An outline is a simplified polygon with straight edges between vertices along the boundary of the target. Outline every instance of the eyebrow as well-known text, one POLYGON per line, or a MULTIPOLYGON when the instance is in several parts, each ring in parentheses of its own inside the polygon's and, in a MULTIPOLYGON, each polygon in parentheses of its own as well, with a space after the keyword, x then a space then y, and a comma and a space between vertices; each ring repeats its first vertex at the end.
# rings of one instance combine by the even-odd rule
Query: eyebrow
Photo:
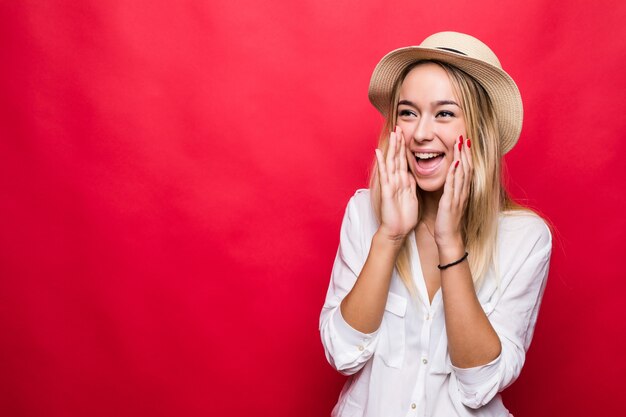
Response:
MULTIPOLYGON (((432 103, 432 104, 436 106, 447 105, 454 105, 460 108, 459 104, 452 100, 440 100, 432 103)), ((400 100, 397 105, 408 105, 413 107, 417 107, 414 103, 408 100, 400 100)))

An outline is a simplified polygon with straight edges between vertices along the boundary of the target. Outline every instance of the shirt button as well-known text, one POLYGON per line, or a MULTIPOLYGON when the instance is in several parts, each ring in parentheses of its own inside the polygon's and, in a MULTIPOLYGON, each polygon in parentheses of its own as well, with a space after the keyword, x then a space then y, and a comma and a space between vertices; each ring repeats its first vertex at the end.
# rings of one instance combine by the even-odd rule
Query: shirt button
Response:
POLYGON ((416 404, 414 403, 412 403, 411 406, 412 409, 415 409, 416 408, 416 404))
POLYGON ((359 344, 358 349, 359 351, 363 351, 364 350, 364 346, 360 345, 359 344))
POLYGON ((422 359, 423 364, 427 364, 428 362, 429 361, 425 358, 422 359))

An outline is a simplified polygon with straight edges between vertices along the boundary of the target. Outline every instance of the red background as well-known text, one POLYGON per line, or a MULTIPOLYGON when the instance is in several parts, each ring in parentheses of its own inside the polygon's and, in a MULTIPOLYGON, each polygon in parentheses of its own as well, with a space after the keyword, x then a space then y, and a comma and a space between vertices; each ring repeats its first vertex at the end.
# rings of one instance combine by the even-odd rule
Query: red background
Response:
POLYGON ((381 120, 367 100, 368 80, 377 61, 390 49, 417 43, 436 30, 469 32, 489 43, 520 87, 527 114, 520 143, 507 157, 514 195, 541 210, 556 229, 552 270, 535 338, 520 380, 504 394, 515 417, 611 415, 621 414, 626 344, 624 256, 626 252, 624 170, 626 7, 622 1, 436 2, 318 1, 0 1, 0 414, 4 416, 328 416, 344 380, 325 361, 317 327, 345 204, 356 188, 365 186, 381 120))

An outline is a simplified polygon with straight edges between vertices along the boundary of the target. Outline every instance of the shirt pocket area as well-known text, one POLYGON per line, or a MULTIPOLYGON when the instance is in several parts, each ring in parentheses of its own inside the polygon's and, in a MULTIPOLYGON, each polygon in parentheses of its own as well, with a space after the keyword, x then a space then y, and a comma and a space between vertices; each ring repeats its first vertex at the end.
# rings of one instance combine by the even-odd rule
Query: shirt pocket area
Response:
POLYGON ((380 341, 377 350, 377 354, 387 366, 394 368, 400 368, 403 364, 405 352, 405 317, 407 306, 407 299, 392 292, 389 292, 381 327, 380 341))
POLYGON ((443 343, 444 346, 440 346, 437 350, 431 362, 432 365, 430 370, 430 374, 435 375, 448 375, 452 373, 452 367, 450 357, 447 348, 447 343, 443 343))

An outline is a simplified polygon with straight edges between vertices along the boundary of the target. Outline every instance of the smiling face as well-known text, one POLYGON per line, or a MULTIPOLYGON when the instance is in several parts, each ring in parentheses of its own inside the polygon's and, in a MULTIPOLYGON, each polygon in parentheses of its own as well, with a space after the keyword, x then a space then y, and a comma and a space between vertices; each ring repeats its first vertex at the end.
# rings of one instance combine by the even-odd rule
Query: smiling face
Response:
POLYGON ((422 63, 411 69, 400 86, 397 114, 397 123, 403 131, 407 146, 408 166, 420 189, 427 192, 442 191, 448 170, 454 160, 454 148, 459 142, 459 136, 466 137, 466 123, 460 100, 456 95, 447 73, 442 67, 433 63, 422 63))

